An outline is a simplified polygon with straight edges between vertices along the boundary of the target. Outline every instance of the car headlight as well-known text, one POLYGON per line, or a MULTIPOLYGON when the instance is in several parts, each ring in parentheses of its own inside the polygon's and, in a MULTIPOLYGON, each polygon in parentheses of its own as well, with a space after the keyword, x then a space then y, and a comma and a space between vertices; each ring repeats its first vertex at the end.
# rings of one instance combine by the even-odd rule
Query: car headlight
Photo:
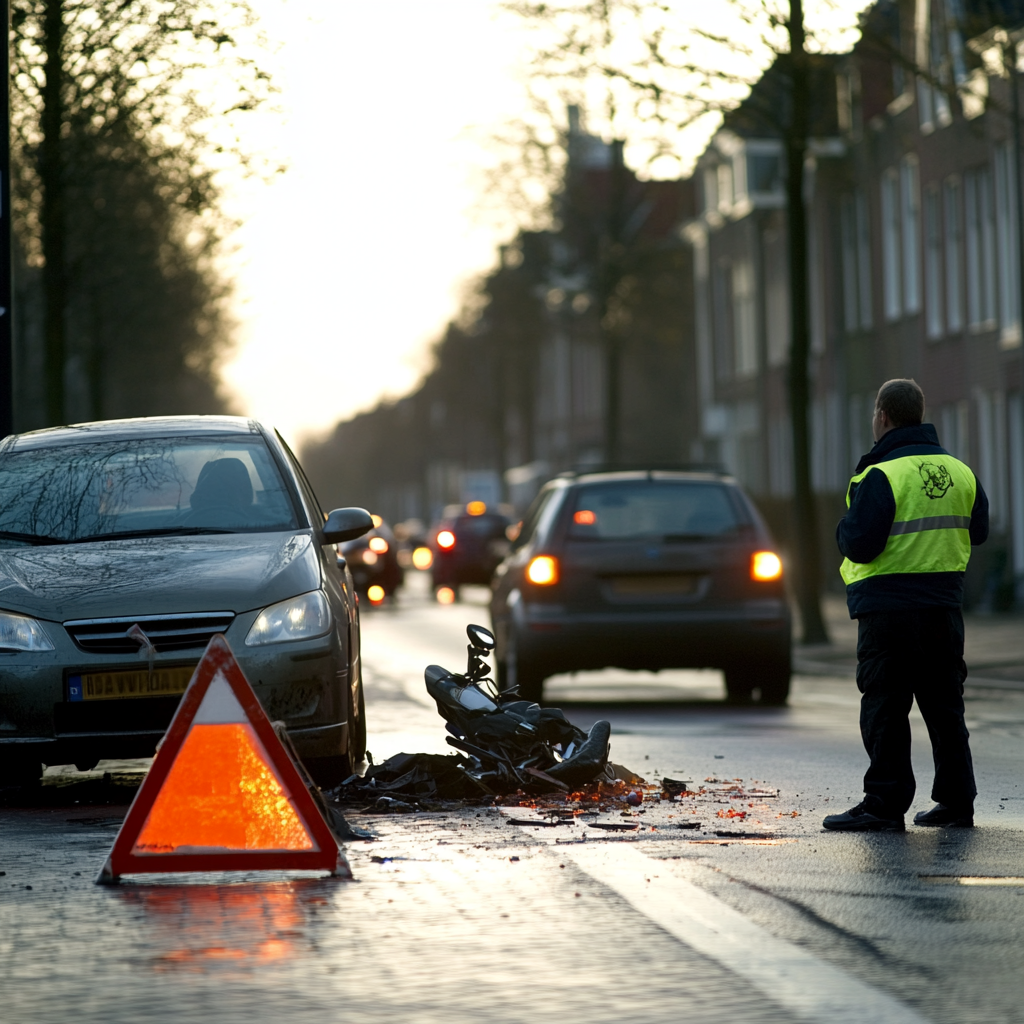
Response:
POLYGON ((319 589, 270 606, 260 612, 248 633, 244 644, 252 646, 312 638, 325 634, 329 629, 331 624, 329 605, 323 593, 319 589))
POLYGON ((45 633, 41 624, 33 618, 9 612, 0 612, 0 651, 38 652, 54 650, 54 646, 45 633))

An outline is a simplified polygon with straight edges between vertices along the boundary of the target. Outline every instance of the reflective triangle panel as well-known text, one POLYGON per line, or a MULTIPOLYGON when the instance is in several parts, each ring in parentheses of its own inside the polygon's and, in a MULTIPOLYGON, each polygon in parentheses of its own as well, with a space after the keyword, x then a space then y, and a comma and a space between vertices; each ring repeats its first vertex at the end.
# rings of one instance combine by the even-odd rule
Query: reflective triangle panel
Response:
POLYGON ((319 849, 298 814, 286 790, 251 727, 244 723, 193 724, 133 848, 134 854, 169 853, 188 848, 208 850, 310 850, 319 849))
POLYGON ((134 800, 97 881, 109 884, 128 873, 236 870, 329 870, 332 874, 352 877, 335 839, 283 744, 279 739, 223 636, 212 638, 158 750, 152 766, 134 800))

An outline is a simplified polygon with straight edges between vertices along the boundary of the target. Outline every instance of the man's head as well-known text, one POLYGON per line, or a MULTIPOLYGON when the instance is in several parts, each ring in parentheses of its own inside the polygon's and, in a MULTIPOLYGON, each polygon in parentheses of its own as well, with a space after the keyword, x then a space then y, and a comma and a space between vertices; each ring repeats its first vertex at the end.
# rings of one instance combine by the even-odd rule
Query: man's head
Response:
POLYGON ((912 379, 893 379, 882 385, 877 394, 872 422, 873 437, 876 442, 892 429, 919 424, 923 421, 925 406, 924 394, 919 385, 912 379))

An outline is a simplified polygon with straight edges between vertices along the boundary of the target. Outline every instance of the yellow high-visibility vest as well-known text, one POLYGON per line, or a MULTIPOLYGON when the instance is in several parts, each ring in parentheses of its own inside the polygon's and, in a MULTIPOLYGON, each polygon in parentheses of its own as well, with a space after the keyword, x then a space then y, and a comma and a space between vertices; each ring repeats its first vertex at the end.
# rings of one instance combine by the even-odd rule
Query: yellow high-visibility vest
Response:
POLYGON ((971 551, 969 527, 977 489, 976 479, 969 467, 947 454, 905 456, 876 464, 851 479, 847 494, 847 508, 851 502, 851 490, 872 470, 882 471, 889 480, 895 500, 896 512, 886 546, 882 553, 869 563, 856 563, 844 558, 840 572, 847 585, 878 575, 913 573, 963 572, 967 565, 971 551))

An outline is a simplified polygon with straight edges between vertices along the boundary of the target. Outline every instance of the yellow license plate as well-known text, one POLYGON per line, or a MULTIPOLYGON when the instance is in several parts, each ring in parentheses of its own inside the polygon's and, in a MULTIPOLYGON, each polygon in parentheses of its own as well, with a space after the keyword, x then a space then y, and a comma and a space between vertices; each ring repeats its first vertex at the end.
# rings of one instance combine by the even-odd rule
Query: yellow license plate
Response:
POLYGON ((141 697, 180 695, 185 691, 194 671, 194 666, 155 667, 151 673, 147 669, 107 671, 71 674, 68 678, 69 700, 73 702, 141 697))
POLYGON ((701 578, 695 574, 648 574, 612 578, 612 590, 616 595, 635 597, 645 596, 656 597, 685 596, 696 594, 701 578))

